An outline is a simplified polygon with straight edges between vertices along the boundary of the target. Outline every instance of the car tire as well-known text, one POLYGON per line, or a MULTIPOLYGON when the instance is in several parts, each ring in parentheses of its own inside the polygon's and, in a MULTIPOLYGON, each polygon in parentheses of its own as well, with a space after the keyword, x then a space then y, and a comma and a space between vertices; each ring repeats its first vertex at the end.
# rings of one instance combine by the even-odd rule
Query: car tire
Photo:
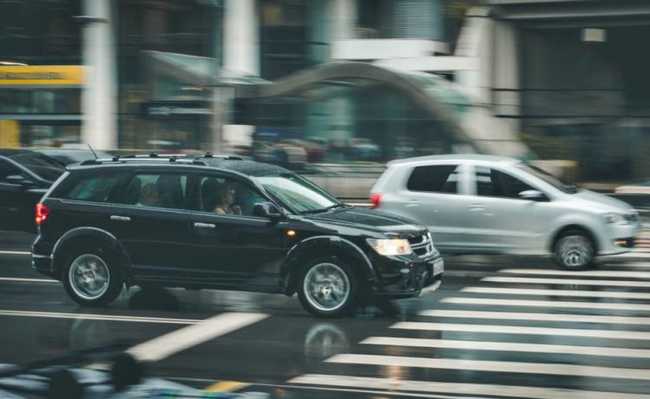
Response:
POLYGON ((582 270, 590 268, 594 265, 595 253, 595 246, 593 240, 586 232, 579 230, 570 230, 560 235, 556 241, 554 247, 554 256, 557 263, 562 267, 569 270, 582 270))
POLYGON ((119 265, 112 254, 100 248, 78 248, 67 256, 61 277, 66 291, 73 300, 83 306, 103 306, 111 303, 118 297, 122 290, 124 282, 119 265))
POLYGON ((327 318, 340 317, 353 310, 357 303, 358 281, 351 267, 336 257, 318 259, 311 262, 304 268, 298 281, 297 293, 303 308, 315 316, 327 318))

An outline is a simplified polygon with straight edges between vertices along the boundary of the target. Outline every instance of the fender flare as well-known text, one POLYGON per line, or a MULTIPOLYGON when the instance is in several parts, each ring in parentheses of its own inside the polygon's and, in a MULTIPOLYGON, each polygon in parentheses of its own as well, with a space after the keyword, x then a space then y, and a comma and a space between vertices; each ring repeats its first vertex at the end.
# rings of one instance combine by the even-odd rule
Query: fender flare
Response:
POLYGON ((310 256, 309 252, 328 252, 332 255, 343 254, 356 260, 361 267, 359 269, 368 280, 372 282, 377 281, 377 273, 372 263, 364 251, 356 244, 349 240, 336 236, 323 235, 309 237, 297 243, 290 249, 284 262, 281 267, 281 274, 284 284, 283 289, 285 293, 292 295, 297 275, 298 268, 302 259, 310 256))
POLYGON ((99 242, 104 247, 113 252, 117 256, 123 271, 126 273, 125 277, 128 277, 131 264, 131 261, 126 250, 116 237, 112 233, 100 228, 88 226, 81 226, 69 230, 62 235, 55 243, 52 250, 52 259, 53 271, 55 276, 60 275, 62 265, 60 264, 64 259, 65 248, 78 239, 84 239, 99 242))

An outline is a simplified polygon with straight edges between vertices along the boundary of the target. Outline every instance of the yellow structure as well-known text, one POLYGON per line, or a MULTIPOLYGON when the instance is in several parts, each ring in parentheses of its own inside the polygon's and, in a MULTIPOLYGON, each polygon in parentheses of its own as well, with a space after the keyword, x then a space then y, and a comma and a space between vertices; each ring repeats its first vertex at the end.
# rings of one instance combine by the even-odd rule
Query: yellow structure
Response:
POLYGON ((83 67, 71 65, 45 65, 43 66, 0 66, 0 87, 8 87, 15 86, 19 87, 30 86, 55 86, 59 87, 63 86, 80 87, 84 82, 85 76, 83 67))
POLYGON ((0 120, 0 148, 16 148, 20 147, 20 127, 18 121, 10 120, 0 120))

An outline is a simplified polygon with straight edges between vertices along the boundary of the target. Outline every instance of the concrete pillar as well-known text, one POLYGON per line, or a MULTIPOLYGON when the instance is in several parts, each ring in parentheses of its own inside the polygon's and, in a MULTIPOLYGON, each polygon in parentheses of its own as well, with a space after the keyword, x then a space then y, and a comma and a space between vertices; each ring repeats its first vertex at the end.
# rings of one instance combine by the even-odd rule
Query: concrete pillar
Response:
POLYGON ((357 18, 357 4, 356 0, 330 0, 330 7, 329 18, 331 26, 330 32, 332 33, 331 40, 333 41, 337 40, 352 39, 356 38, 355 29, 357 18))
POLYGON ((82 141, 98 149, 109 149, 117 147, 117 125, 116 121, 117 99, 117 85, 115 69, 116 60, 113 37, 113 22, 112 13, 113 1, 84 0, 84 15, 93 18, 85 26, 83 30, 83 61, 86 68, 86 82, 82 92, 82 111, 83 115, 82 130, 82 141))
POLYGON ((224 38, 223 42, 224 66, 226 70, 258 76, 260 72, 259 27, 259 19, 256 4, 256 0, 226 0, 224 14, 224 38))

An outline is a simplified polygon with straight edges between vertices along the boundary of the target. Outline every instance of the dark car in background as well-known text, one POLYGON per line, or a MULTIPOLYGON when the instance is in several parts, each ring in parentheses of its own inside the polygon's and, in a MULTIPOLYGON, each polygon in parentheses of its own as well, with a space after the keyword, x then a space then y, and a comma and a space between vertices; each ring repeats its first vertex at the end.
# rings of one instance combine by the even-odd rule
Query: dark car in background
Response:
POLYGON ((35 210, 40 232, 32 247, 34 268, 47 275, 62 280, 69 295, 81 305, 102 305, 112 302, 126 285, 243 290, 291 295, 297 293, 304 307, 313 314, 321 316, 338 316, 366 299, 390 299, 414 297, 439 286, 444 266, 427 229, 409 220, 375 211, 347 206, 309 181, 281 167, 230 157, 164 157, 153 154, 148 157, 115 158, 89 161, 69 167, 65 175, 44 197, 35 210))
POLYGON ((31 150, 44 155, 57 161, 64 165, 67 165, 97 158, 109 158, 112 156, 107 153, 99 151, 92 151, 89 149, 65 148, 35 148, 31 150))
POLYGON ((33 151, 17 149, 0 149, 0 230, 12 230, 35 231, 34 216, 34 206, 57 178, 61 176, 65 169, 61 163, 42 154, 33 151))

